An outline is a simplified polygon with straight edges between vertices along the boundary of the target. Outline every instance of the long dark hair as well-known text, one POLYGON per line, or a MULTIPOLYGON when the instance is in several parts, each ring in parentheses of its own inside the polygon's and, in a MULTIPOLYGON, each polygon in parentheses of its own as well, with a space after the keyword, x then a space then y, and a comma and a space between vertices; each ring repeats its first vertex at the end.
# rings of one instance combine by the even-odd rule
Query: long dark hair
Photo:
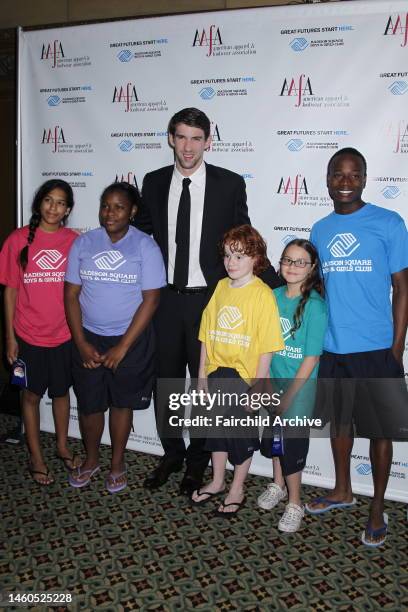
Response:
POLYGON ((313 289, 321 296, 324 297, 324 284, 321 269, 321 265, 317 250, 309 240, 296 238, 286 245, 281 257, 284 257, 287 250, 292 246, 296 246, 304 249, 308 254, 312 264, 310 272, 303 282, 300 288, 301 298, 294 314, 293 323, 290 333, 293 337, 296 330, 298 330, 302 323, 304 310, 307 302, 313 289))
MULTIPOLYGON (((29 232, 27 240, 27 245, 21 250, 19 258, 21 267, 25 270, 28 262, 28 252, 29 246, 33 243, 37 229, 41 221, 41 204, 44 198, 54 189, 58 188, 64 191, 67 201, 67 208, 71 211, 74 206, 74 198, 72 188, 66 181, 58 179, 51 179, 42 184, 37 191, 34 197, 31 208, 32 212, 29 223, 29 232)), ((62 220, 63 225, 65 225, 69 212, 62 220)))

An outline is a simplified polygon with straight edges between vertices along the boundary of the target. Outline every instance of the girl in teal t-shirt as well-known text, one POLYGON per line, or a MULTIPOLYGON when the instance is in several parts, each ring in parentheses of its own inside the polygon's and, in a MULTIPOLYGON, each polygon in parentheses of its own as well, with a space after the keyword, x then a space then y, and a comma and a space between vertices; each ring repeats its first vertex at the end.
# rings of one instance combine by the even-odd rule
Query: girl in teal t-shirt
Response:
MULTIPOLYGON (((327 312, 323 294, 323 283, 320 273, 320 264, 316 249, 308 240, 295 239, 286 246, 280 260, 280 273, 287 285, 274 290, 279 310, 282 331, 285 344, 285 349, 275 354, 270 367, 271 379, 279 379, 280 390, 283 390, 279 411, 281 418, 310 417, 313 410, 318 363, 322 350, 324 337, 327 325, 327 312)), ((286 532, 296 532, 299 528, 305 512, 300 499, 302 469, 305 467, 309 444, 309 437, 295 437, 290 435, 290 427, 280 430, 283 438, 282 448, 273 446, 271 438, 266 436, 262 439, 261 452, 264 456, 272 457, 274 480, 258 498, 258 505, 264 509, 271 509, 289 495, 288 503, 278 525, 279 530, 286 532)))

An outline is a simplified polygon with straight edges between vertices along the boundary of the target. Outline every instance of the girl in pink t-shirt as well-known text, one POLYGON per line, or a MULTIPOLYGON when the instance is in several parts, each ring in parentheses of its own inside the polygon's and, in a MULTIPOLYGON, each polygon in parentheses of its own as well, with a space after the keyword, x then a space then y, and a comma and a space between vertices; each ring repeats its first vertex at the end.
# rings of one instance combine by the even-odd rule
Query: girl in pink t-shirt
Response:
POLYGON ((70 472, 78 463, 67 448, 67 440, 69 417, 69 388, 71 384, 71 336, 65 317, 63 301, 64 278, 69 250, 77 234, 64 226, 74 205, 73 193, 70 185, 62 180, 53 179, 44 183, 36 193, 32 205, 32 214, 29 225, 14 231, 6 240, 0 254, 0 283, 5 285, 4 297, 6 329, 6 354, 8 362, 21 372, 15 363, 17 359, 24 361, 26 373, 26 384, 22 394, 22 412, 29 454, 29 472, 36 483, 43 485, 50 485, 54 480, 45 463, 40 443, 40 423, 39 406, 41 398, 47 389, 52 402, 56 433, 57 455, 70 472))

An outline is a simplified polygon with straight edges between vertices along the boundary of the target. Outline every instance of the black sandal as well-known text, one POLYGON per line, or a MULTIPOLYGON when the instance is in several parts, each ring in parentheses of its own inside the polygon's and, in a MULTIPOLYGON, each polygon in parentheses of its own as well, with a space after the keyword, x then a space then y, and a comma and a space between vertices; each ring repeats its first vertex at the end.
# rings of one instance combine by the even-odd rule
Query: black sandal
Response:
POLYGON ((63 464, 67 472, 71 473, 71 472, 79 466, 74 466, 76 456, 74 453, 71 458, 70 456, 65 457, 57 454, 56 456, 63 464), (71 462, 72 466, 71 468, 68 462, 71 462))
POLYGON ((199 501, 195 501, 194 499, 190 498, 190 501, 193 506, 198 506, 206 504, 208 502, 215 497, 219 496, 223 494, 224 490, 217 492, 213 492, 197 490, 197 496, 206 495, 209 497, 199 501))
POLYGON ((49 470, 45 472, 38 470, 34 470, 29 463, 28 470, 34 482, 41 486, 49 486, 54 483, 54 480, 49 470), (33 475, 38 474, 46 477, 51 482, 43 482, 39 480, 33 475))

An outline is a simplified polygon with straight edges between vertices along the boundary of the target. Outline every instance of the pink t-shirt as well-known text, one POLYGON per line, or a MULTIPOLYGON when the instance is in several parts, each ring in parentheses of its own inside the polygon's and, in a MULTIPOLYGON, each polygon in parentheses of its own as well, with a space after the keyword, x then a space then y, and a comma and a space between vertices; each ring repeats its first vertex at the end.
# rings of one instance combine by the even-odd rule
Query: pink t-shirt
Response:
POLYGON ((6 240, 0 253, 0 283, 17 290, 17 296, 14 323, 15 333, 28 343, 37 346, 52 347, 57 346, 70 339, 71 335, 65 317, 63 298, 64 280, 69 251, 78 234, 68 228, 60 228, 57 232, 49 233, 37 228, 33 243, 29 246, 27 267, 24 272, 19 262, 20 251, 27 244, 28 226, 13 231, 6 240))

